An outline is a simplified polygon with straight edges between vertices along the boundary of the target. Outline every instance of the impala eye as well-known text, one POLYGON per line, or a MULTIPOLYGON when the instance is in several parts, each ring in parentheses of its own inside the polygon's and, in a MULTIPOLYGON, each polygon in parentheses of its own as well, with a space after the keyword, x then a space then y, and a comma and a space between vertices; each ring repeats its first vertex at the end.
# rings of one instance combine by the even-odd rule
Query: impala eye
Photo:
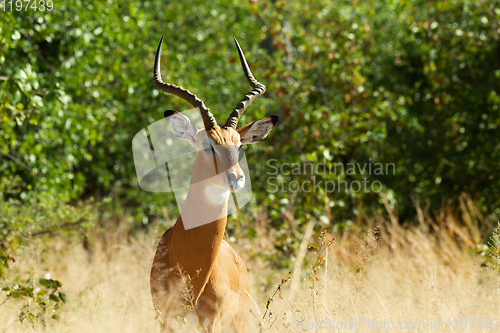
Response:
POLYGON ((243 150, 243 145, 239 146, 241 147, 238 147, 237 153, 238 151, 238 157, 237 157, 239 162, 241 162, 243 159, 245 155, 244 148, 243 150))

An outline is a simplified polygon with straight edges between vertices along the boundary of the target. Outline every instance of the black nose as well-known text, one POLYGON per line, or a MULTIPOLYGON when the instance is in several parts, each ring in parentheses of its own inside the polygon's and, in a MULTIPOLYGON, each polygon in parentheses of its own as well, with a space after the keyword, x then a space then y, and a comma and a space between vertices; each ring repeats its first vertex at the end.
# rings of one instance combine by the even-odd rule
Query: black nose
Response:
POLYGON ((243 178, 243 175, 239 175, 239 177, 236 173, 230 172, 228 175, 230 184, 232 185, 236 185, 236 184, 239 180, 243 178))
POLYGON ((241 176, 239 177, 234 173, 229 173, 229 178, 230 182, 234 183, 237 182, 238 179, 242 177, 241 176))

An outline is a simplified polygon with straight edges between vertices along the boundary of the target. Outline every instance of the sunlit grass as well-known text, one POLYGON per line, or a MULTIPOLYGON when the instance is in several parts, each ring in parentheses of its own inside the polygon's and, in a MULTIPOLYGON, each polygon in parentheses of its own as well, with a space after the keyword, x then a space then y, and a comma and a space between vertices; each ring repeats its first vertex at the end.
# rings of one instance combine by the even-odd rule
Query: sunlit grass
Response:
MULTIPOLYGON (((478 224, 460 223, 450 215, 442 215, 443 220, 426 221, 433 231, 420 226, 403 228, 383 219, 371 221, 366 233, 346 232, 341 235, 326 235, 322 241, 314 237, 302 240, 301 250, 296 254, 314 267, 290 267, 292 280, 283 282, 289 275, 288 270, 275 270, 269 262, 246 256, 248 246, 254 246, 253 251, 267 251, 273 242, 256 242, 241 240, 234 245, 246 262, 252 283, 253 305, 249 314, 247 332, 291 332, 304 328, 312 332, 319 329, 319 325, 331 325, 333 321, 354 326, 355 332, 390 331, 379 328, 384 323, 388 329, 393 322, 395 329, 402 323, 414 326, 414 330, 404 331, 449 332, 463 331, 464 320, 468 332, 493 332, 492 319, 500 319, 500 278, 498 270, 492 265, 484 266, 485 259, 478 254, 474 245, 478 238, 486 243, 487 237, 478 234, 478 224), (329 246, 326 242, 334 236, 338 239, 329 246), (316 247, 310 247, 308 241, 314 242, 316 247), (266 281, 275 281, 271 287, 266 281), (280 292, 274 292, 280 284, 280 292)), ((60 320, 47 319, 46 332, 159 332, 149 290, 149 271, 159 233, 128 239, 115 235, 104 242, 97 237, 89 252, 79 244, 72 245, 58 244, 59 253, 56 257, 40 254, 35 246, 19 255, 17 262, 22 264, 22 270, 36 278, 48 273, 53 278, 62 281, 68 301, 59 312, 60 320)), ((19 322, 18 315, 22 303, 9 301, 0 306, 0 332, 42 331, 41 327, 19 322)), ((179 323, 179 332, 194 331, 197 323, 189 316, 186 323, 179 323)), ((272 237, 266 229, 258 229, 256 233, 272 237)))

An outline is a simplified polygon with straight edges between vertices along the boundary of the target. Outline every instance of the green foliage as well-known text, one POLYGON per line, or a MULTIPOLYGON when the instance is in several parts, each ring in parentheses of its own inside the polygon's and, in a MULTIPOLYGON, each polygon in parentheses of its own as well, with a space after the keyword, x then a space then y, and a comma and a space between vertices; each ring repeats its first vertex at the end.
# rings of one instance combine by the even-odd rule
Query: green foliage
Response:
POLYGON ((455 202, 461 191, 471 192, 479 202, 484 212, 498 212, 498 190, 500 184, 494 170, 498 168, 499 148, 493 138, 498 130, 500 117, 499 100, 500 59, 498 55, 499 17, 498 2, 474 1, 439 2, 426 5, 418 1, 395 11, 396 17, 390 21, 379 22, 375 29, 386 27, 393 31, 401 31, 393 38, 388 47, 380 48, 380 55, 374 61, 383 70, 374 74, 372 81, 393 95, 390 108, 399 109, 396 117, 391 117, 387 124, 387 135, 382 159, 394 161, 398 167, 396 175, 387 183, 397 194, 397 199, 407 210, 411 203, 408 192, 423 199, 435 209, 446 199, 448 204, 455 202))
POLYGON ((6 293, 7 299, 27 299, 26 303, 21 309, 19 316, 20 321, 22 322, 26 320, 32 324, 41 323, 44 327, 46 324, 47 315, 54 319, 58 319, 57 310, 60 308, 61 304, 66 302, 66 297, 64 293, 58 290, 62 287, 62 283, 56 280, 40 278, 37 285, 35 285, 28 280, 21 285, 14 282, 12 282, 8 285, 1 286, 0 290, 6 293))
POLYGON ((484 259, 482 266, 490 267, 499 274, 500 272, 500 221, 498 221, 496 226, 488 242, 482 244, 478 244, 475 249, 477 254, 484 259))
POLYGON ((5 294, 7 300, 21 300, 26 303, 20 310, 19 318, 22 322, 26 319, 33 324, 40 323, 45 325, 47 315, 56 320, 57 312, 62 303, 66 302, 66 298, 63 292, 59 290, 63 284, 57 280, 49 279, 39 279, 37 285, 32 278, 25 279, 25 274, 18 270, 10 271, 10 265, 23 265, 15 260, 17 251, 31 244, 43 244, 47 240, 56 236, 64 236, 83 240, 87 238, 89 229, 95 229, 96 210, 90 203, 75 205, 69 205, 53 197, 46 197, 41 200, 30 199, 27 203, 14 198, 6 199, 0 193, 0 294, 5 294))
MULTIPOLYGON (((494 171, 498 165, 498 147, 493 134, 498 126, 498 84, 500 69, 497 54, 499 12, 493 1, 464 1, 431 3, 418 1, 314 2, 251 2, 234 7, 228 2, 178 4, 150 1, 119 3, 106 1, 60 3, 52 12, 8 12, 0 24, 2 39, 0 108, 1 118, 2 189, 10 187, 8 194, 26 200, 42 195, 53 195, 66 202, 89 197, 112 197, 118 206, 125 200, 139 223, 149 223, 173 197, 169 195, 143 195, 136 183, 130 148, 132 136, 160 116, 165 108, 187 108, 185 102, 172 96, 159 95, 150 78, 154 51, 160 36, 166 35, 163 70, 166 80, 191 88, 210 106, 218 119, 225 119, 231 108, 248 89, 242 77, 231 36, 240 38, 256 76, 269 87, 267 97, 255 102, 243 117, 242 123, 274 112, 283 118, 267 143, 248 148, 255 187, 256 200, 264 202, 274 219, 290 205, 309 208, 295 211, 297 217, 306 220, 314 217, 327 223, 382 210, 381 201, 374 192, 343 189, 329 193, 297 193, 287 190, 269 194, 269 159, 276 158, 278 164, 303 162, 320 163, 395 163, 396 174, 375 175, 359 172, 353 175, 341 172, 318 175, 318 181, 380 181, 385 191, 392 192, 402 212, 412 215, 412 197, 439 208, 443 198, 453 200, 463 191, 471 193, 486 213, 496 210, 498 181, 494 171), (363 212, 357 209, 359 201, 365 203, 363 212), (334 214, 326 219, 328 209, 334 214)), ((311 174, 281 176, 300 183, 311 178, 311 174)))

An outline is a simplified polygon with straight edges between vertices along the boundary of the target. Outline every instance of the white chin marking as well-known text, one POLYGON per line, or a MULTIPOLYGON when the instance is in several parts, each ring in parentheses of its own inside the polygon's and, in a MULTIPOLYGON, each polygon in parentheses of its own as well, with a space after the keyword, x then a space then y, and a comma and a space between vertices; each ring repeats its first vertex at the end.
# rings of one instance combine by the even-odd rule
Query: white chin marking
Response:
POLYGON ((205 189, 205 194, 208 200, 213 204, 224 204, 228 199, 230 194, 230 190, 225 188, 221 186, 207 186, 205 189))

